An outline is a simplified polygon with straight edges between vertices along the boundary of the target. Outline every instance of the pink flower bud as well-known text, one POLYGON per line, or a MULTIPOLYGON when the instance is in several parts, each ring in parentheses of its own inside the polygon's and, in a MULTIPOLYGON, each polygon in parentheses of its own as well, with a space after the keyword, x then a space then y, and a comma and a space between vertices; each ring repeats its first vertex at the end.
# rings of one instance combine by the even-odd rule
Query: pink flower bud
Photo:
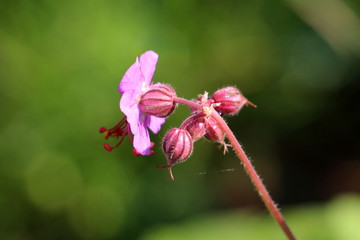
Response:
POLYGON ((205 138, 209 139, 208 140, 217 142, 221 144, 222 145, 219 145, 224 147, 224 154, 228 152, 228 146, 232 146, 225 142, 225 134, 220 125, 211 114, 210 116, 206 117, 205 118, 205 125, 206 129, 205 138))
POLYGON ((222 129, 217 121, 210 115, 211 116, 206 117, 205 120, 205 125, 206 129, 205 138, 209 139, 207 140, 218 142, 222 144, 224 143, 225 135, 222 129))
POLYGON ((145 113, 158 117, 166 117, 170 115, 174 110, 177 104, 173 100, 176 94, 174 89, 168 85, 162 84, 156 84, 150 86, 148 90, 143 93, 140 97, 139 102, 139 106, 141 110, 145 113))
POLYGON ((191 135, 194 142, 198 140, 205 135, 206 130, 205 125, 205 114, 201 112, 202 113, 198 113, 194 114, 187 119, 181 124, 180 128, 183 129, 187 130, 190 134, 191 135))
POLYGON ((244 105, 248 103, 248 101, 240 92, 237 88, 233 87, 227 87, 220 89, 215 92, 212 97, 215 102, 219 104, 218 106, 215 106, 215 108, 220 114, 224 114, 233 115, 239 112, 239 111, 244 105))
POLYGON ((172 165, 177 164, 186 160, 191 154, 193 150, 193 141, 191 136, 189 132, 186 130, 181 129, 177 128, 173 128, 166 133, 163 139, 162 146, 164 152, 167 157, 168 165, 167 167, 171 167, 172 165))
POLYGON ((193 121, 187 125, 186 129, 190 134, 192 137, 193 141, 197 141, 198 140, 205 135, 206 130, 205 125, 205 119, 202 117, 198 118, 193 120, 195 121, 193 121))

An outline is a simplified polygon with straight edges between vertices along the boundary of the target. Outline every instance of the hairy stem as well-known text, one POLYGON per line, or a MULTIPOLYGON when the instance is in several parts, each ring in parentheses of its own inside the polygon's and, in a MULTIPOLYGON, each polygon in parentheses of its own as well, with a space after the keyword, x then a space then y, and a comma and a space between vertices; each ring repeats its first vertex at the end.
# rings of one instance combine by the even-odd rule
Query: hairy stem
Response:
MULTIPOLYGON (((275 204, 266 188, 246 154, 231 130, 224 120, 219 114, 216 110, 212 109, 211 113, 223 130, 226 136, 233 147, 237 155, 244 167, 251 180, 264 203, 267 208, 273 217, 277 222, 280 226, 286 235, 290 240, 295 240, 295 237, 286 223, 284 218, 275 204)), ((196 109, 202 110, 203 106, 194 102, 181 98, 175 98, 175 102, 189 106, 196 109)))

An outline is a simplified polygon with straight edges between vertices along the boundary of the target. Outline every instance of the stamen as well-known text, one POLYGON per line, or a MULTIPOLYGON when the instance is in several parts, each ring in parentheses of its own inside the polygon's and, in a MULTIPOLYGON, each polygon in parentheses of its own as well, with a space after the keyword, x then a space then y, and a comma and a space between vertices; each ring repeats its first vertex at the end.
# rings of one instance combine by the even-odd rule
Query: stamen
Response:
POLYGON ((113 148, 115 148, 119 146, 122 142, 126 135, 124 135, 126 134, 122 135, 120 140, 119 141, 113 148))
POLYGON ((100 127, 99 132, 101 133, 103 133, 108 130, 104 127, 100 127))
MULTIPOLYGON (((127 121, 126 117, 123 117, 115 126, 109 129, 105 127, 101 127, 99 128, 99 132, 104 134, 105 139, 107 139, 110 137, 115 137, 119 139, 117 143, 113 146, 112 146, 107 143, 103 145, 106 151, 112 151, 113 149, 118 147, 123 141, 126 136, 128 136, 131 143, 133 143, 133 135, 131 134, 131 130, 130 126, 127 121)), ((150 152, 149 155, 152 155, 156 152, 153 150, 151 150, 155 145, 155 143, 151 141, 150 146, 150 152)), ((135 156, 140 156, 143 154, 141 154, 134 149, 132 151, 135 156)))
POLYGON ((105 142, 104 147, 107 151, 111 152, 113 148, 108 144, 106 143, 105 142))
POLYGON ((108 139, 110 137, 114 137, 118 138, 121 137, 117 144, 112 147, 108 144, 106 143, 105 142, 104 147, 107 151, 111 151, 115 148, 119 146, 122 142, 126 135, 131 136, 130 131, 130 129, 126 119, 126 117, 123 117, 115 126, 109 129, 108 129, 104 127, 100 127, 99 131, 100 133, 104 133, 105 137, 105 139, 108 139))

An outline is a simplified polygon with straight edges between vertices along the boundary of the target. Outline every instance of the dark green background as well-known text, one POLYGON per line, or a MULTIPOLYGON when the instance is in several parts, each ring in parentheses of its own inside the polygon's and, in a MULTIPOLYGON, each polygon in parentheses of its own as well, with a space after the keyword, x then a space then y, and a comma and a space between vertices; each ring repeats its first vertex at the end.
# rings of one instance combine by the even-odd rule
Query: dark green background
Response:
POLYGON ((359 139, 360 93, 360 3, 356 0, 303 1, 297 0, 271 1, 194 1, 190 0, 124 1, 107 0, 101 1, 2 0, 0 4, 0 208, 0 238, 13 240, 40 239, 286 239, 268 214, 233 152, 224 156, 214 143, 203 140, 196 143, 194 153, 187 162, 174 167, 175 181, 170 181, 166 170, 154 167, 167 162, 160 148, 161 138, 168 129, 179 126, 190 112, 181 105, 168 120, 160 133, 152 138, 157 144, 155 155, 148 157, 134 157, 128 140, 111 154, 103 149, 104 138, 97 132, 100 126, 112 127, 122 116, 118 106, 120 95, 117 91, 118 83, 127 69, 141 53, 151 49, 160 54, 154 81, 170 84, 176 89, 178 96, 190 99, 206 91, 211 93, 224 86, 237 86, 248 99, 258 105, 258 109, 246 108, 227 121, 244 147, 294 232, 301 239, 331 239, 352 240, 360 237, 360 143, 359 139))

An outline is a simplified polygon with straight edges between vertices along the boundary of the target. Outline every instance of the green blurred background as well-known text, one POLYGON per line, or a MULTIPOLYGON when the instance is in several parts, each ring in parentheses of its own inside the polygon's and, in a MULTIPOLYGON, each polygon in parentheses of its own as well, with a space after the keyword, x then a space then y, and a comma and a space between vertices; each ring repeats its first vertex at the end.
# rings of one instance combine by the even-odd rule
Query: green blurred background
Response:
MULTIPOLYGON (((174 167, 175 181, 170 181, 166 170, 154 167, 166 162, 158 143, 155 156, 135 158, 127 141, 111 153, 103 149, 104 138, 97 132, 100 126, 112 127, 122 116, 118 107, 119 96, 117 86, 125 71, 142 52, 151 49, 160 54, 154 81, 172 84, 179 96, 191 99, 206 91, 211 92, 228 85, 237 86, 258 108, 244 108, 239 115, 226 119, 255 165, 295 234, 301 239, 360 239, 360 143, 359 139, 360 93, 360 2, 356 0, 295 0, 273 1, 249 0, 202 1, 184 0, 124 1, 108 0, 100 1, 2 0, 0 4, 0 101, 1 105, 0 148, 0 239, 138 239, 147 240, 170 239, 286 239, 267 212, 242 167, 232 152, 224 156, 215 144, 203 140, 196 143, 194 154, 186 163, 174 167)), ((168 129, 179 126, 189 113, 188 108, 180 106, 168 120, 160 133, 152 138, 157 144, 168 129)))

